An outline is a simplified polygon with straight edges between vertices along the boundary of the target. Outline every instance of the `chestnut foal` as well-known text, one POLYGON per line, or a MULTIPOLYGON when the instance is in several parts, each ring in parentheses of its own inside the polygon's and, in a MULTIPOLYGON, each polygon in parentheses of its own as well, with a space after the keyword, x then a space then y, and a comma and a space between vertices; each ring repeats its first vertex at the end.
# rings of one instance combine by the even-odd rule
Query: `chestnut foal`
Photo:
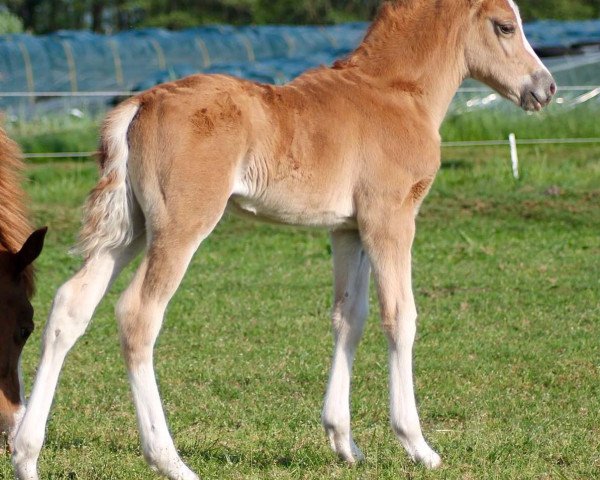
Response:
POLYGON ((16 144, 9 139, 4 131, 0 127, 0 433, 8 438, 8 444, 10 448, 15 432, 15 427, 24 413, 23 391, 20 376, 20 358, 22 350, 34 327, 33 320, 33 309, 30 302, 34 289, 33 269, 31 265, 41 252, 46 231, 42 229, 30 234, 31 228, 27 220, 20 174, 23 167, 20 152, 16 144))
POLYGON ((371 267, 378 291, 383 328, 389 341, 391 425, 411 458, 432 469, 440 465, 440 458, 423 439, 413 392, 412 351, 417 316, 411 285, 411 247, 415 230, 415 215, 440 166, 440 125, 459 84, 469 75, 484 82, 526 110, 538 110, 548 104, 557 86, 525 39, 518 11, 512 0, 408 0, 385 4, 361 45, 344 60, 310 71, 283 87, 263 85, 219 75, 199 75, 161 85, 124 102, 107 117, 103 132, 100 162, 102 177, 88 200, 80 246, 86 258, 81 270, 58 290, 45 332, 41 362, 30 402, 15 442, 14 463, 19 480, 37 480, 36 465, 55 388, 67 352, 86 329, 98 303, 121 270, 143 248, 144 259, 116 308, 122 344, 137 413, 144 455, 152 468, 172 479, 196 480, 197 476, 182 462, 171 439, 161 404, 153 367, 153 348, 168 303, 177 288, 196 249, 218 223, 227 207, 252 218, 285 224, 317 226, 331 230, 335 277, 333 320, 335 347, 322 420, 334 451, 349 463, 363 458, 351 435, 349 401, 350 378, 354 354, 367 314, 367 295, 371 267))

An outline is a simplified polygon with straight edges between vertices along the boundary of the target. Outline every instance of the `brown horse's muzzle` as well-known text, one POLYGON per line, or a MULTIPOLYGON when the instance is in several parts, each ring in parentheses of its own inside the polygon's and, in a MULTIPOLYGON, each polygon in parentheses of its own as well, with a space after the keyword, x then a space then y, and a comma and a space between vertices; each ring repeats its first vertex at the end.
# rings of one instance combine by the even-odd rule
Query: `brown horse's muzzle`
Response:
POLYGON ((551 74, 546 70, 539 70, 531 75, 521 91, 521 107, 527 111, 538 111, 549 104, 557 89, 556 84, 551 74))
POLYGON ((13 414, 7 414, 3 412, 0 415, 0 454, 4 452, 10 452, 10 444, 9 440, 12 435, 12 432, 14 428, 14 423, 13 414))
POLYGON ((16 432, 15 431, 24 410, 20 397, 19 384, 14 382, 6 382, 2 381, 0 384, 0 452, 5 451, 10 449, 10 445, 16 432))
POLYGON ((11 453, 14 441, 17 431, 24 416, 26 409, 24 405, 20 404, 14 406, 15 408, 13 413, 7 418, 2 418, 0 429, 0 452, 6 452, 11 453))

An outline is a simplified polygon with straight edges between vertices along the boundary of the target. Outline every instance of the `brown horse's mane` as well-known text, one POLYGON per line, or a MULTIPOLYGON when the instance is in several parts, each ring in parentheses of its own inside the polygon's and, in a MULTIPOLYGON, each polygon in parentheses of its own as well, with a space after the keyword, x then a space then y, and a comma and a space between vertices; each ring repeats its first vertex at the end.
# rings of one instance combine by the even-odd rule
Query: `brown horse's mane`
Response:
MULTIPOLYGON (((16 143, 9 138, 0 126, 0 248, 15 253, 22 247, 32 230, 26 215, 25 198, 25 193, 21 186, 24 166, 20 150, 16 143)), ((34 290, 34 279, 32 266, 27 266, 23 276, 28 295, 32 295, 34 290)))

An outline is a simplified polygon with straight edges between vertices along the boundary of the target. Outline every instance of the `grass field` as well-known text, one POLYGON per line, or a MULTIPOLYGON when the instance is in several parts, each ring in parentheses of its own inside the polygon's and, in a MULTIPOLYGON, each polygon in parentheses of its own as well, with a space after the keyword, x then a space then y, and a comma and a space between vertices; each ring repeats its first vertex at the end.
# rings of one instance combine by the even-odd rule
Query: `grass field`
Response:
MULTIPOLYGON (((592 479, 600 476, 600 147, 520 148, 523 176, 519 183, 512 180, 506 148, 444 151, 444 166, 420 214, 414 253, 415 292, 420 315, 415 357, 417 392, 425 435, 444 458, 443 469, 431 473, 410 463, 388 427, 386 344, 378 324, 376 303, 373 294, 370 318, 356 363, 352 402, 354 435, 368 459, 352 469, 337 461, 329 449, 319 419, 332 345, 329 320, 331 282, 329 242, 325 232, 270 227, 227 217, 202 246, 172 304, 157 348, 156 362, 163 399, 175 441, 185 461, 206 479, 592 479)), ((39 460, 43 479, 153 479, 142 458, 112 308, 131 273, 129 269, 101 305, 88 332, 68 357, 48 428, 46 446, 39 460)), ((40 335, 55 290, 76 268, 79 260, 66 254, 78 228, 80 204, 95 180, 95 168, 87 162, 32 166, 29 187, 36 223, 50 225, 47 246, 38 264, 39 291, 35 300, 37 329, 24 352, 24 369, 29 391, 38 358, 40 335)), ((0 478, 12 478, 8 457, 0 457, 0 478)))

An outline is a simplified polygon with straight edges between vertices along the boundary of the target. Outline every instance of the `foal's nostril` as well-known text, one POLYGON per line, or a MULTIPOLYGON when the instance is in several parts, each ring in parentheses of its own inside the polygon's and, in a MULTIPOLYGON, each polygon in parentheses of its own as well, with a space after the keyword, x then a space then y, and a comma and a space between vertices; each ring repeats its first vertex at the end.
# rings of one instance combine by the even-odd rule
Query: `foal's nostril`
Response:
POLYGON ((552 82, 550 86, 550 95, 554 95, 556 93, 557 89, 557 87, 555 82, 552 82))

